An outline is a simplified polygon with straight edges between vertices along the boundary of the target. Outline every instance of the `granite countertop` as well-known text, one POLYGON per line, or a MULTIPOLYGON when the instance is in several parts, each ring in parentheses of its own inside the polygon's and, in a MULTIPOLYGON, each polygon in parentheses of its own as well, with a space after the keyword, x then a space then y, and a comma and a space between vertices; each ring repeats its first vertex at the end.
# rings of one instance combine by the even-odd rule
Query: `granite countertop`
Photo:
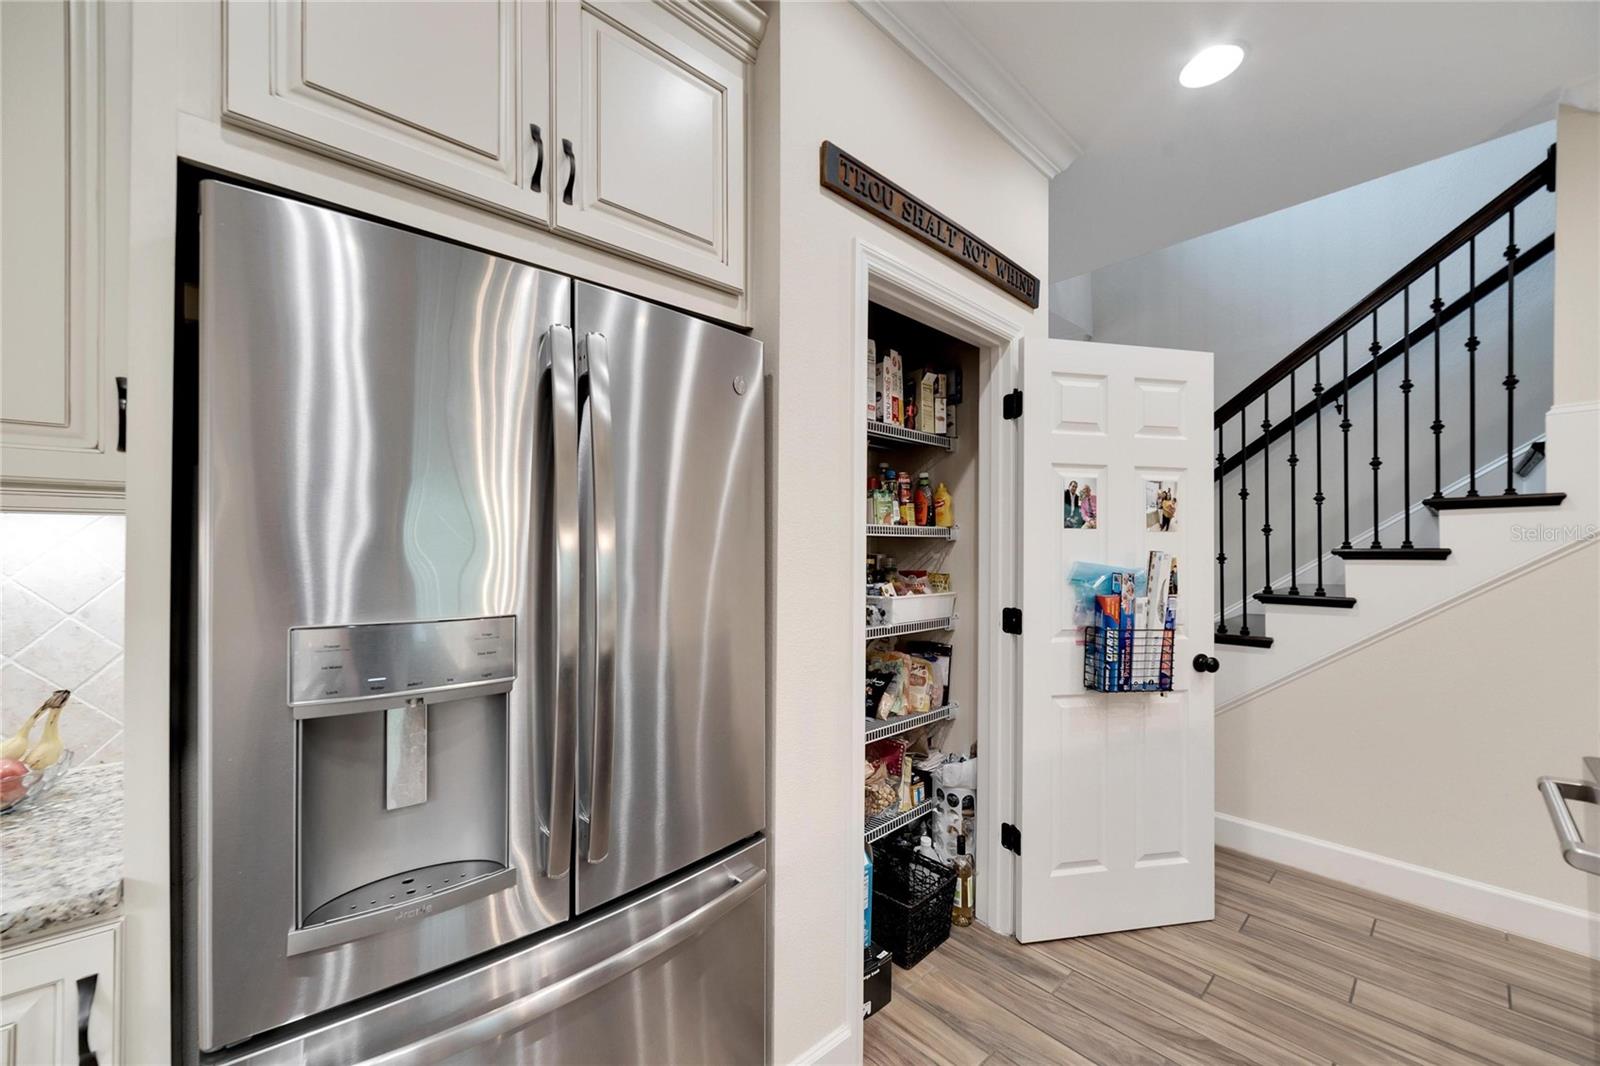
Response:
POLYGON ((122 766, 114 763, 73 769, 48 795, 0 818, 0 942, 9 945, 77 923, 116 914, 122 899, 122 831, 123 815, 122 766))

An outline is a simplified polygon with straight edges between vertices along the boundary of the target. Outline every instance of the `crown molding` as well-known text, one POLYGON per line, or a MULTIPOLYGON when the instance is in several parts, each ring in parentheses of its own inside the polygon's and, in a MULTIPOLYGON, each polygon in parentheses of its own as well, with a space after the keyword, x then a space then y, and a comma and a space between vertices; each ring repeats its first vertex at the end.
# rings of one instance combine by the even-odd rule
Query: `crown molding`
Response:
POLYGON ((1082 154, 1076 142, 966 29, 945 2, 887 2, 883 0, 853 0, 859 10, 963 99, 1026 159, 1051 179, 1082 154))
POLYGON ((657 0, 666 8, 748 62, 753 62, 767 24, 767 14, 752 0, 657 0))

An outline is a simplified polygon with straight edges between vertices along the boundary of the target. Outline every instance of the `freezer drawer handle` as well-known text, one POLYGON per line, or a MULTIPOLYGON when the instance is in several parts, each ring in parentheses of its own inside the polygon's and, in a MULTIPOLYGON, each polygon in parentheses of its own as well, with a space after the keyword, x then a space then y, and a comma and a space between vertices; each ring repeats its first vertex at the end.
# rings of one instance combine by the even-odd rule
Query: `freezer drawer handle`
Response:
POLYGON ((529 995, 500 1006, 460 1024, 365 1061, 370 1066, 437 1063, 512 1034, 556 1010, 582 999, 701 934, 765 886, 767 872, 762 868, 743 880, 730 876, 730 887, 712 900, 619 953, 529 995))
POLYGON ((1571 800, 1593 804, 1600 803, 1600 789, 1585 783, 1561 780, 1546 776, 1539 779, 1538 785, 1555 828, 1565 861, 1572 867, 1594 875, 1600 875, 1600 851, 1585 846, 1566 801, 1571 800))

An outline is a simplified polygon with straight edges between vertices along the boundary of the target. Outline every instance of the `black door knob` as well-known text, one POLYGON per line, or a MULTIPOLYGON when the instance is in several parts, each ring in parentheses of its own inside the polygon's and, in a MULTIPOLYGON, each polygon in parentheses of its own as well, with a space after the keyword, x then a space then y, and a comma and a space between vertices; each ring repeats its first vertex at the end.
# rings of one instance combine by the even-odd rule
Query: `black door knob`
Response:
POLYGON ((1217 658, 1200 653, 1195 656, 1192 664, 1196 672, 1203 673, 1214 673, 1218 671, 1220 664, 1217 658))

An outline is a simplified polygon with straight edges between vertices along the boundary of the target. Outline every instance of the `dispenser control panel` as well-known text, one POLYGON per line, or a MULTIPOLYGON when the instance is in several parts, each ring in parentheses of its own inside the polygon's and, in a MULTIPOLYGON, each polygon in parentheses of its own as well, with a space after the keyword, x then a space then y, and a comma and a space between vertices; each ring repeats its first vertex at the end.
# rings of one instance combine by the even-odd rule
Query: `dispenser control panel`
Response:
POLYGON ((431 691, 515 678, 514 617, 502 616, 460 620, 298 628, 290 629, 290 705, 366 698, 391 694, 409 696, 431 691))

